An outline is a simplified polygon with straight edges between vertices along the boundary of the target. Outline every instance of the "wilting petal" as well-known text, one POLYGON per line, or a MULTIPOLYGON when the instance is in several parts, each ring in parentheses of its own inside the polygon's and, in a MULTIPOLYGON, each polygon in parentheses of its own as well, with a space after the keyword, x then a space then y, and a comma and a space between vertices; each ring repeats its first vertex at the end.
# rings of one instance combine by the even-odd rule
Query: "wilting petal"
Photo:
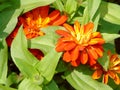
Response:
POLYGON ((73 48, 72 52, 71 50, 71 55, 72 61, 73 61, 77 60, 79 55, 79 50, 77 45, 74 50, 73 48))
POLYGON ((99 79, 102 75, 103 71, 98 69, 98 70, 95 71, 92 76, 93 79, 99 79))
POLYGON ((66 62, 70 62, 71 60, 71 56, 69 52, 67 50, 63 55, 63 60, 66 62))
POLYGON ((120 79, 116 73, 114 80, 114 81, 118 86, 120 83, 120 79))
POLYGON ((104 74, 103 79, 103 81, 106 85, 108 82, 108 77, 109 79, 108 74, 104 74))
POLYGON ((86 64, 88 60, 88 55, 86 51, 87 50, 83 50, 82 52, 81 50, 81 53, 79 57, 80 60, 82 64, 86 64))
POLYGON ((55 10, 49 14, 49 17, 52 22, 54 20, 60 15, 60 11, 59 10, 55 10))

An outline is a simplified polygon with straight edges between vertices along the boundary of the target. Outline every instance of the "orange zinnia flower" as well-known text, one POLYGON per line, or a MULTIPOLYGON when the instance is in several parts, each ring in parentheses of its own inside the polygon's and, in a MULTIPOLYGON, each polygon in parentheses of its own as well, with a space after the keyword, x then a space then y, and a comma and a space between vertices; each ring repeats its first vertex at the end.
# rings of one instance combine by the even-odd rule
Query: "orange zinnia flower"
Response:
POLYGON ((83 24, 81 27, 78 21, 77 20, 74 24, 74 27, 71 26, 65 23, 65 24, 62 25, 66 28, 67 31, 63 30, 58 30, 55 32, 62 36, 61 37, 58 41, 57 45, 56 46, 56 51, 60 52, 64 52, 63 56, 63 60, 67 62, 69 62, 73 65, 71 66, 78 66, 80 63, 85 64, 87 63, 91 65, 95 64, 97 59, 99 58, 97 57, 101 57, 103 56, 103 52, 102 43, 103 45, 105 41, 102 38, 101 34, 98 32, 92 32, 94 26, 91 22, 83 26, 83 24))
MULTIPOLYGON (((49 12, 49 6, 42 6, 44 7, 39 7, 35 9, 24 14, 18 18, 18 23, 16 27, 13 31, 6 39, 8 46, 11 46, 11 44, 18 31, 18 30, 22 23, 23 25, 23 29, 25 34, 27 38, 28 39, 35 38, 35 37, 44 35, 44 32, 40 31, 40 28, 52 25, 61 25, 67 20, 67 16, 65 15, 60 15, 60 11, 59 10, 55 10, 51 12, 49 12)), ((40 51, 35 49, 36 50, 32 49, 32 51, 30 48, 30 52, 34 55, 37 57, 35 58, 41 59, 42 56, 43 58, 43 53, 42 55, 40 51)))
POLYGON ((120 72, 120 57, 119 59, 117 54, 110 55, 112 54, 110 53, 108 53, 109 57, 109 65, 107 70, 106 70, 99 64, 98 63, 92 66, 92 67, 95 71, 92 76, 93 79, 99 79, 103 74, 103 81, 106 85, 108 83, 108 79, 109 77, 113 79, 116 84, 120 84, 120 79, 118 75, 120 72))
POLYGON ((49 12, 49 6, 42 6, 44 7, 39 7, 35 9, 24 14, 18 18, 18 23, 14 31, 8 36, 6 40, 8 45, 9 46, 10 46, 12 41, 16 35, 21 24, 23 24, 23 29, 25 34, 28 40, 29 39, 33 38, 35 37, 44 35, 44 34, 41 30, 40 32, 40 28, 52 25, 61 25, 67 20, 67 16, 65 15, 60 15, 60 11, 59 10, 55 10, 51 12, 49 12))

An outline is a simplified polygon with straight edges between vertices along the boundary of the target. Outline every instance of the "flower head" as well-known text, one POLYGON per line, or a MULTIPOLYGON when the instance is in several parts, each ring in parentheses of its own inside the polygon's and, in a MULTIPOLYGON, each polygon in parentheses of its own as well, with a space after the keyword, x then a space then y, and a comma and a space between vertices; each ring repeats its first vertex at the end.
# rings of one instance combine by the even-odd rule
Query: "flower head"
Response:
POLYGON ((103 81, 106 85, 108 83, 108 79, 109 77, 113 79, 116 84, 120 84, 120 79, 118 75, 120 72, 120 57, 119 59, 117 54, 113 54, 113 55, 110 53, 108 53, 109 57, 109 65, 107 70, 106 70, 99 64, 98 63, 92 66, 92 67, 95 71, 92 76, 93 79, 99 79, 103 74, 103 81))
POLYGON ((28 12, 24 14, 18 18, 18 23, 16 27, 13 31, 7 38, 6 40, 8 44, 8 46, 10 46, 12 41, 16 35, 19 28, 22 23, 23 25, 23 29, 25 34, 27 38, 28 39, 35 38, 35 37, 44 35, 44 32, 43 32, 39 29, 47 26, 56 25, 61 25, 67 20, 67 16, 65 15, 60 15, 60 11, 58 10, 54 10, 51 12, 49 12, 50 7, 48 6, 42 6, 44 7, 39 7, 28 12))
POLYGON ((93 27, 94 27, 93 23, 89 23, 85 25, 80 26, 80 23, 77 21, 75 22, 73 27, 65 23, 65 24, 62 25, 66 28, 67 31, 62 30, 58 30, 56 31, 61 37, 58 41, 57 45, 56 46, 56 51, 60 52, 64 52, 63 56, 63 60, 67 62, 69 62, 73 65, 71 66, 77 66, 81 63, 84 64, 89 63, 91 65, 95 64, 97 59, 99 58, 97 57, 101 57, 103 56, 103 52, 102 43, 103 45, 105 41, 104 40, 99 32, 93 32, 93 27))

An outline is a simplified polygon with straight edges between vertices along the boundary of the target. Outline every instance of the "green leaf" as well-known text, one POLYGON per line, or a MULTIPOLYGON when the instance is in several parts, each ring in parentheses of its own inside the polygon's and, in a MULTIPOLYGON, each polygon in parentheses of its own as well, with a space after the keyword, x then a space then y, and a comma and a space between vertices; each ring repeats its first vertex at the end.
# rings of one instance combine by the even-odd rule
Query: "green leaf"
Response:
POLYGON ((0 85, 0 90, 16 90, 18 89, 11 88, 7 86, 0 85))
POLYGON ((54 7, 62 12, 63 11, 65 10, 64 6, 61 0, 56 0, 53 4, 54 7))
POLYGON ((10 2, 3 2, 5 3, 1 3, 0 7, 0 11, 4 10, 6 8, 10 7, 10 5, 11 7, 10 2))
POLYGON ((18 75, 14 72, 13 72, 9 74, 7 80, 6 81, 6 85, 9 86, 13 85, 14 84, 18 84, 24 77, 22 75, 18 75))
POLYGON ((95 15, 95 14, 97 11, 100 5, 101 1, 102 0, 87 0, 88 2, 87 7, 88 5, 88 10, 91 21, 95 15))
POLYGON ((52 81, 43 87, 43 90, 59 90, 59 89, 56 83, 54 83, 56 82, 52 80, 52 81))
POLYGON ((27 41, 23 32, 22 26, 19 30, 17 35, 13 41, 12 45, 11 46, 11 55, 13 60, 16 65, 20 70, 20 71, 29 77, 31 77, 31 78, 37 75, 39 75, 37 71, 34 67, 34 65, 38 62, 40 62, 28 51, 27 46, 27 41))
POLYGON ((77 1, 75 0, 67 0, 65 6, 65 11, 70 15, 75 14, 75 13, 77 9, 77 1))
POLYGON ((41 37, 34 38, 30 40, 29 41, 29 47, 32 48, 36 48, 41 50, 44 54, 48 53, 51 49, 55 47, 56 41, 57 41, 59 36, 55 33, 55 30, 61 29, 65 29, 63 27, 57 26, 50 26, 46 28, 42 28, 41 30, 46 33, 45 34, 44 36, 39 36, 41 37))
POLYGON ((46 80, 46 82, 49 82, 51 80, 55 73, 55 70, 57 66, 59 60, 62 53, 59 53, 54 50, 54 49, 55 48, 51 49, 52 50, 48 53, 46 55, 37 65, 36 63, 36 67, 40 73, 46 80))
POLYGON ((102 1, 100 8, 101 15, 101 19, 102 18, 107 21, 111 23, 118 24, 120 25, 120 16, 119 18, 120 14, 120 8, 119 10, 120 6, 116 4, 115 4, 102 1))
POLYGON ((103 65, 102 66, 107 72, 109 65, 109 56, 107 55, 107 51, 106 49, 102 57, 98 59, 98 62, 101 64, 99 65, 103 65))
POLYGON ((101 33, 103 37, 103 39, 104 39, 106 43, 108 43, 119 37, 120 37, 120 35, 118 34, 111 34, 105 33, 101 33))
POLYGON ((90 69, 86 67, 81 65, 81 66, 76 69, 66 72, 65 77, 68 82, 77 90, 112 90, 112 88, 111 88, 107 85, 104 84, 92 79, 93 78, 89 75, 91 74, 90 69))
POLYGON ((29 79, 25 78, 19 85, 18 90, 42 90, 42 87, 41 87, 35 83, 33 82, 29 79))
POLYGON ((24 12, 26 12, 32 9, 37 7, 42 6, 48 5, 54 2, 56 0, 20 0, 21 8, 25 9, 24 10, 24 12))
POLYGON ((88 6, 86 6, 84 10, 83 16, 82 25, 83 25, 89 22, 90 18, 88 11, 88 6))
POLYGON ((7 75, 8 68, 7 65, 8 60, 7 62, 8 58, 8 52, 7 54, 8 50, 6 43, 4 38, 1 43, 0 41, 0 82, 1 84, 5 84, 7 75))

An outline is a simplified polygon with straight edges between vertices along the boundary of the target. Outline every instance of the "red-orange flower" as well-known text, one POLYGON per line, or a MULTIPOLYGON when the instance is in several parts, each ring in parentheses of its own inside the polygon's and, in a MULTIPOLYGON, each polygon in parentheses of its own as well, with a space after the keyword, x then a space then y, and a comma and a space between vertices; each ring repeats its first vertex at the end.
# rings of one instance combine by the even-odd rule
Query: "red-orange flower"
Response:
MULTIPOLYGON (((40 28, 52 25, 61 25, 67 20, 67 16, 65 15, 60 15, 60 11, 59 10, 55 10, 51 12, 49 12, 49 8, 50 10, 49 6, 42 6, 44 7, 39 7, 35 9, 24 14, 18 18, 18 23, 17 25, 11 34, 6 38, 7 44, 9 46, 11 46, 11 44, 16 35, 21 24, 23 25, 24 34, 26 35, 27 39, 35 38, 35 37, 44 35, 44 32, 41 31, 40 28)), ((35 58, 41 59, 42 56, 43 58, 43 53, 42 55, 40 51, 35 49, 36 50, 32 49, 32 51, 30 48, 30 52, 34 55, 37 57, 35 58)))
POLYGON ((113 79, 116 84, 120 84, 120 79, 118 74, 120 73, 120 57, 119 59, 117 54, 110 55, 112 54, 110 53, 108 53, 109 57, 109 65, 107 70, 106 70, 99 64, 98 63, 92 66, 92 67, 95 71, 92 76, 93 79, 99 79, 103 74, 103 81, 106 85, 108 83, 108 79, 109 77, 113 79))
POLYGON ((91 22, 85 25, 80 26, 80 23, 77 21, 75 22, 73 27, 65 23, 65 24, 62 25, 66 28, 67 31, 63 30, 59 30, 55 31, 60 35, 61 35, 61 37, 58 41, 57 45, 56 46, 56 51, 60 52, 64 52, 63 56, 63 60, 67 62, 69 62, 73 65, 71 66, 78 66, 80 63, 85 64, 87 63, 91 65, 95 64, 97 59, 99 58, 97 57, 101 57, 103 56, 103 52, 102 43, 103 45, 105 41, 103 39, 100 33, 101 32, 92 32, 94 26, 91 22))
POLYGON ((10 46, 12 41, 16 35, 21 24, 23 24, 23 26, 24 32, 27 38, 28 39, 35 38, 35 37, 44 35, 44 34, 41 30, 40 32, 40 28, 52 25, 61 25, 67 20, 67 16, 65 15, 60 15, 60 11, 59 10, 55 10, 51 12, 49 12, 49 8, 50 10, 49 6, 42 6, 44 7, 39 7, 35 9, 24 14, 18 18, 18 20, 19 18, 18 23, 16 27, 14 31, 13 29, 13 32, 8 36, 6 40, 8 45, 9 46, 10 46))

